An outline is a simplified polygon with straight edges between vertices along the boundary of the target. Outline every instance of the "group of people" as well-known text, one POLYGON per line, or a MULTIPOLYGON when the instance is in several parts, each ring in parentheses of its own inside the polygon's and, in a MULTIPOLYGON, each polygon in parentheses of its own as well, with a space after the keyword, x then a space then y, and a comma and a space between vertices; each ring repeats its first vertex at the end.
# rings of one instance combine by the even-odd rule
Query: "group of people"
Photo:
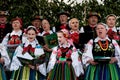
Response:
POLYGON ((71 17, 69 13, 65 11, 60 12, 58 15, 60 22, 61 23, 55 26, 56 27, 51 27, 49 21, 46 19, 41 19, 40 16, 36 16, 32 19, 31 24, 33 24, 27 27, 27 28, 23 30, 23 26, 22 28, 23 23, 21 18, 17 17, 12 19, 11 21, 11 25, 8 25, 7 20, 8 13, 5 11, 0 11, 0 43, 0 80, 120 80, 120 33, 119 26, 117 29, 116 24, 117 17, 113 14, 111 14, 106 17, 106 24, 99 21, 101 17, 100 15, 99 15, 95 12, 91 12, 89 13, 87 18, 88 22, 88 26, 80 27, 78 18, 73 18, 69 20, 68 21, 68 17, 71 17), (57 34, 58 44, 57 46, 50 48, 47 44, 41 45, 36 37, 39 36, 45 36, 56 33, 57 34))

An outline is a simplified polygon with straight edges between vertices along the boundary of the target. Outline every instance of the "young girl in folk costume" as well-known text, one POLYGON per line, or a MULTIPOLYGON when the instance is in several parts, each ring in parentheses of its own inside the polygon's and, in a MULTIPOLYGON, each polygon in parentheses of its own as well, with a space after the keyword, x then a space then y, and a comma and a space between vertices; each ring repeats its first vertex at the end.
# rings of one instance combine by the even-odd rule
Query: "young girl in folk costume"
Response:
MULTIPOLYGON (((8 54, 10 58, 10 60, 12 60, 13 54, 16 48, 20 43, 21 45, 22 39, 22 33, 23 33, 21 29, 22 27, 22 22, 21 18, 15 17, 17 18, 13 18, 11 21, 13 30, 12 31, 12 32, 7 34, 4 38, 2 42, 3 45, 7 46, 6 49, 7 47, 8 54)), ((10 79, 10 75, 11 73, 9 71, 10 67, 10 63, 6 68, 6 73, 8 80, 10 79)))
POLYGON ((86 67, 85 76, 84 80, 120 80, 120 68, 119 70, 120 64, 120 49, 116 41, 112 39, 108 38, 107 33, 106 25, 102 23, 98 23, 100 24, 97 24, 96 29, 97 36, 94 40, 92 39, 88 42, 82 57, 83 62, 86 67))
POLYGON ((51 54, 47 69, 47 72, 49 72, 49 74, 47 78, 47 80, 77 80, 77 77, 81 74, 83 73, 83 69, 81 63, 81 61, 80 61, 78 53, 76 49, 73 45, 72 42, 71 42, 67 39, 68 35, 69 34, 66 34, 65 28, 64 30, 60 31, 57 32, 58 40, 59 45, 56 47, 54 47, 52 54, 51 54))
POLYGON ((44 80, 46 73, 46 68, 44 60, 44 52, 41 46, 42 45, 39 45, 37 40, 36 39, 37 31, 35 27, 33 26, 29 26, 27 29, 27 38, 25 42, 24 44, 23 42, 23 45, 18 46, 15 52, 12 60, 11 67, 11 68, 9 69, 14 70, 11 77, 11 80, 44 80), (34 62, 33 59, 35 60, 36 58, 36 64, 35 61, 34 62))
POLYGON ((0 45, 0 80, 7 80, 6 77, 6 75, 4 71, 4 66, 5 68, 8 64, 9 66, 10 60, 8 54, 5 47, 1 44, 0 45))
POLYGON ((120 33, 119 26, 117 29, 116 25, 116 21, 117 19, 116 15, 112 14, 111 14, 107 16, 106 19, 106 24, 109 26, 107 28, 108 32, 107 33, 109 38, 117 40, 117 41, 120 46, 120 33))

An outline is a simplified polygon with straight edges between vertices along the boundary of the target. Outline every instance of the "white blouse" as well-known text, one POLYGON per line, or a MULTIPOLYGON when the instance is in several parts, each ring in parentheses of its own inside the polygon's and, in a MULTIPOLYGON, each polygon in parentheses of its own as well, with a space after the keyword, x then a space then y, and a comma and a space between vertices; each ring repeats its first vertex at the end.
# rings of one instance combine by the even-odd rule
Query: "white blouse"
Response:
POLYGON ((21 36, 22 34, 22 30, 17 31, 19 32, 12 31, 12 32, 7 34, 4 38, 2 42, 3 45, 7 45, 9 37, 9 36, 16 35, 21 36))
MULTIPOLYGON (((87 60, 93 59, 92 51, 93 47, 93 39, 91 39, 86 45, 85 50, 82 56, 82 61, 83 63, 86 67, 90 64, 86 62, 89 61, 87 60)), ((115 49, 115 56, 118 61, 117 63, 119 66, 120 68, 120 48, 116 41, 114 40, 112 40, 112 44, 114 45, 115 49)), ((97 41, 102 40, 104 39, 100 39, 98 36, 97 38, 95 38, 94 42, 99 42, 97 41)), ((105 40, 108 39, 106 40, 111 40, 107 37, 106 36, 105 40)))
POLYGON ((0 52, 1 56, 4 60, 4 66, 8 66, 10 62, 10 58, 9 57, 6 49, 4 45, 0 44, 0 52))
MULTIPOLYGON (((22 54, 23 50, 23 48, 20 44, 20 47, 19 45, 15 51, 12 61, 10 69, 12 72, 12 70, 16 70, 19 69, 20 66, 23 66, 20 62, 17 57, 20 57, 31 60, 34 58, 27 52, 24 54, 22 54)), ((29 42, 27 39, 24 45, 26 48, 30 43, 34 49, 35 47, 35 52, 34 53, 36 57, 41 55, 44 54, 43 48, 39 45, 37 41, 29 42), (37 46, 37 44, 38 44, 38 45, 37 46)), ((46 64, 44 63, 42 64, 40 64, 39 67, 39 72, 42 72, 40 73, 46 76, 46 64)))
MULTIPOLYGON (((72 63, 72 65, 74 69, 76 75, 78 78, 79 75, 84 73, 82 65, 80 59, 79 61, 79 56, 77 50, 73 47, 72 51, 73 51, 71 55, 72 63)), ((55 48, 54 46, 53 51, 50 57, 50 60, 47 67, 47 72, 49 72, 53 69, 55 64, 57 60, 56 61, 57 51, 58 46, 56 47, 55 48)), ((64 44, 64 47, 69 47, 70 45, 67 44, 66 46, 64 44)))

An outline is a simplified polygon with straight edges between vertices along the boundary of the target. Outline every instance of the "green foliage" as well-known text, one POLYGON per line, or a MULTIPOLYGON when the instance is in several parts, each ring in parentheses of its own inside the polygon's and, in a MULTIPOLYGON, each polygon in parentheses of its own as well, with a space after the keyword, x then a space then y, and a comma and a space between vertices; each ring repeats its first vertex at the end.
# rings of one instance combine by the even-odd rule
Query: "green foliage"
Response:
MULTIPOLYGON (((89 11, 95 11, 101 14, 102 18, 101 19, 102 22, 105 22, 105 17, 109 14, 114 14, 118 16, 120 15, 120 1, 118 0, 101 0, 104 2, 101 4, 96 1, 98 0, 83 0, 83 2, 81 3, 77 3, 76 0, 68 0, 68 2, 67 3, 63 2, 65 0, 53 0, 50 2, 47 1, 49 0, 0 0, 0 10, 4 9, 5 10, 9 10, 10 15, 8 19, 9 20, 13 19, 12 18, 17 16, 22 18, 24 23, 24 27, 27 27, 31 22, 31 18, 36 14, 43 16, 43 18, 47 18, 50 22, 51 26, 54 26, 58 21, 58 15, 57 17, 58 12, 62 10, 66 10, 66 11, 70 12, 71 16, 70 18, 76 17, 77 18, 80 20, 80 26, 86 25, 87 24, 86 19, 87 15, 89 11)), ((117 22, 118 24, 116 25, 120 25, 120 18, 118 18, 118 22, 117 22)))

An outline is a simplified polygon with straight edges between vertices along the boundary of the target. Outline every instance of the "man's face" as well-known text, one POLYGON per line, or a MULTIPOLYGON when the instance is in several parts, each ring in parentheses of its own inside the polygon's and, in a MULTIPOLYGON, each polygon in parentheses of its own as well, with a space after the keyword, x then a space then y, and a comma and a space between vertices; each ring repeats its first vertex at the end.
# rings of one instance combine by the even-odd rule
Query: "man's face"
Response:
POLYGON ((6 16, 0 16, 0 24, 5 24, 7 20, 6 16))
POLYGON ((59 17, 61 25, 62 24, 66 24, 68 19, 68 17, 67 16, 63 14, 64 15, 60 15, 59 17))
POLYGON ((96 16, 91 16, 88 20, 88 24, 91 25, 96 25, 98 22, 98 17, 96 16))
POLYGON ((32 25, 36 27, 36 28, 40 28, 41 24, 41 21, 37 19, 33 21, 32 20, 32 25))

